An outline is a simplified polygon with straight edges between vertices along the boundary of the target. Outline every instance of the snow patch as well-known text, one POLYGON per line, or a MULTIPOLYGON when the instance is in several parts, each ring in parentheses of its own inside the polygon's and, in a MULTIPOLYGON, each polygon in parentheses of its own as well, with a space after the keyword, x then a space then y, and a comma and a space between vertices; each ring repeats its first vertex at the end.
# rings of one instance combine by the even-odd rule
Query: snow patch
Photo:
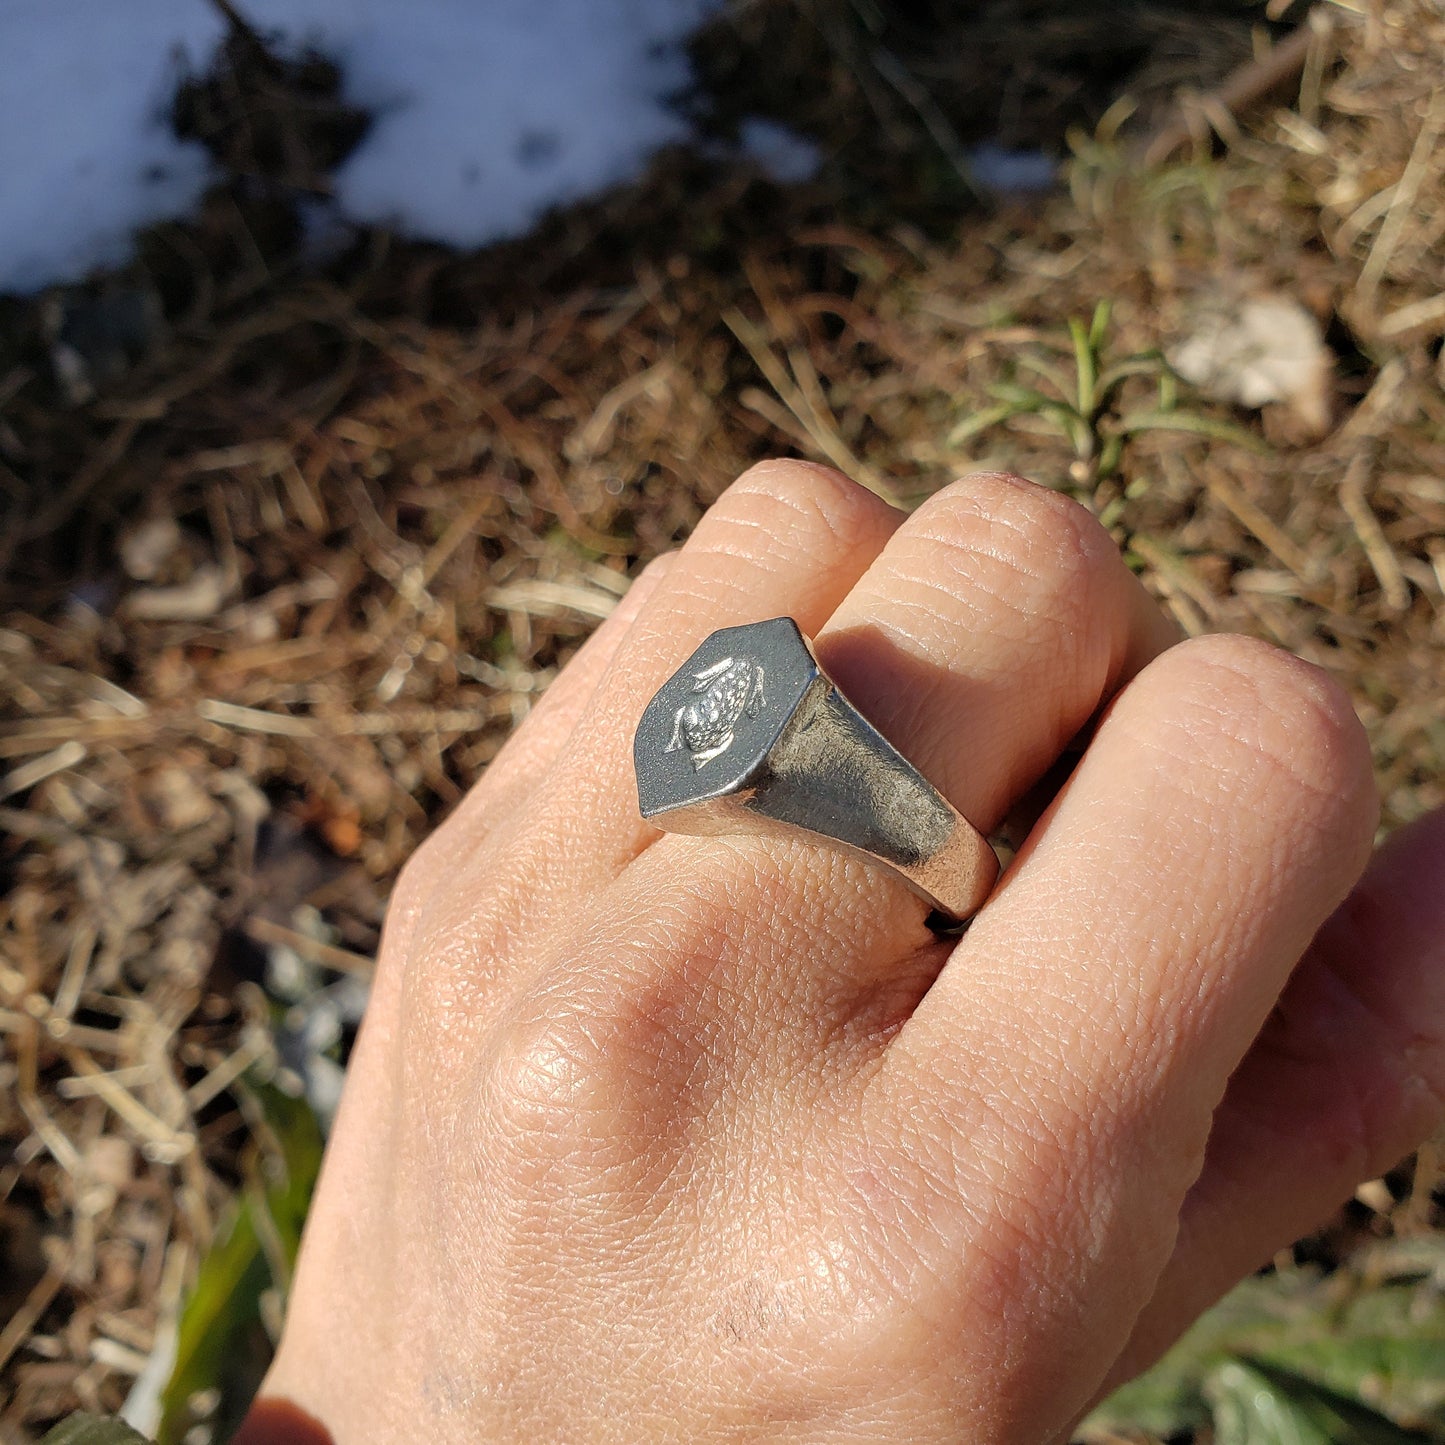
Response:
POLYGON ((129 255, 133 230, 155 221, 187 212, 197 204, 209 177, 208 157, 200 145, 180 143, 169 129, 168 110, 184 57, 194 62, 206 57, 222 35, 221 26, 204 4, 180 5, 171 0, 0 0, 0 291, 32 291, 52 281, 76 279, 95 267, 120 265, 129 255))
MULTIPOLYGON (((387 224, 412 237, 471 248, 528 230, 545 211, 628 180, 664 145, 689 139, 687 124, 666 103, 690 78, 680 42, 716 8, 720 0, 314 0, 241 0, 246 19, 290 50, 312 45, 342 68, 346 101, 376 115, 367 137, 335 176, 337 211, 342 222, 387 224)), ((202 71, 225 35, 217 13, 200 0, 0 0, 0 290, 31 290, 125 260, 134 229, 193 209, 211 175, 203 149, 171 135, 167 113, 181 64, 202 71)))
POLYGON ((780 185, 801 184, 813 180, 821 167, 823 156, 821 148, 812 140, 787 127, 772 121, 756 117, 744 120, 739 131, 739 143, 742 154, 753 161, 771 180, 780 185))
POLYGON ((634 177, 659 147, 688 139, 688 126, 664 102, 690 79, 680 42, 708 13, 712 0, 453 0, 397 5, 394 0, 252 0, 249 13, 257 23, 313 44, 341 66, 346 100, 374 113, 377 121, 362 144, 335 176, 337 206, 351 222, 387 224, 410 236, 471 248, 526 231, 546 210, 634 177))
POLYGON ((1056 185, 1059 168, 1057 162, 1041 151, 1010 149, 990 140, 976 145, 967 155, 975 179, 984 189, 1003 195, 1023 195, 1047 191, 1056 185))

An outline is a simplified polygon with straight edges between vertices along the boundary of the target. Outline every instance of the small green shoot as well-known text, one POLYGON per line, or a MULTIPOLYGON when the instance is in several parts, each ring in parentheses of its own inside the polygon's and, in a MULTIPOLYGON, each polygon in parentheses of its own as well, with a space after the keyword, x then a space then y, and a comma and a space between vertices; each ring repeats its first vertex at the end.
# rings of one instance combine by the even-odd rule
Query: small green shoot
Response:
POLYGON ((1067 440, 1075 456, 1069 475, 1076 484, 1087 487, 1116 475, 1127 441, 1149 431, 1170 431, 1213 439, 1259 452, 1268 449, 1257 435, 1228 421, 1180 408, 1178 380, 1159 351, 1140 352, 1114 361, 1108 359, 1111 303, 1101 300, 1088 323, 1076 318, 1069 321, 1067 341, 1051 351, 1025 349, 1013 357, 1016 373, 1029 373, 1039 384, 1025 385, 1016 380, 995 383, 987 389, 993 404, 973 412, 956 425, 948 436, 948 447, 955 448, 992 429, 1021 416, 1036 416, 1051 425, 1067 440), (1156 398, 1152 405, 1121 411, 1119 404, 1126 381, 1145 376, 1155 381, 1156 398))

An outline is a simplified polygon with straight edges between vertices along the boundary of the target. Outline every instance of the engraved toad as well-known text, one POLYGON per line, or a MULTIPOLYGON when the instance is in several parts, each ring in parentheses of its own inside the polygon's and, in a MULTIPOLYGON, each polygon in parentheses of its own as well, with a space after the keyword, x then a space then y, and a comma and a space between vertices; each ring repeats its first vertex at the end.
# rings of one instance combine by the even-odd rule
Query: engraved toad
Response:
POLYGON ((664 751, 673 752, 687 746, 696 771, 727 750, 734 740, 734 730, 742 717, 756 718, 765 704, 763 668, 753 659, 727 657, 694 675, 693 693, 700 694, 677 710, 671 740, 664 751))

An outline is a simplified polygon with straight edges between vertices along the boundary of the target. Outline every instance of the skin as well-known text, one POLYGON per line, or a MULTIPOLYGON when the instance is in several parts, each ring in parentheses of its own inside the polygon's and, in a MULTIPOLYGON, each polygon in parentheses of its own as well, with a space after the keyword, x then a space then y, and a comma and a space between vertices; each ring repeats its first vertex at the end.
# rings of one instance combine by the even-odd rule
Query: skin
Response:
POLYGON ((1179 642, 1089 513, 1053 492, 998 474, 962 479, 906 518, 833 472, 799 462, 755 467, 718 502, 680 553, 653 566, 573 662, 455 815, 416 855, 395 893, 373 994, 304 1244, 283 1342, 243 1441, 779 1440, 1057 1442, 1102 1391, 1147 1364, 1212 1299, 1437 1128, 1445 1109, 1445 822, 1435 816, 1396 836, 1365 874, 1378 812, 1368 746, 1343 692, 1320 671, 1238 636, 1179 642), (930 935, 921 902, 889 876, 815 842, 663 836, 639 820, 630 757, 632 727, 653 692, 715 627, 792 614, 846 694, 983 831, 991 830, 1086 725, 1096 722, 1086 754, 961 942, 930 935))

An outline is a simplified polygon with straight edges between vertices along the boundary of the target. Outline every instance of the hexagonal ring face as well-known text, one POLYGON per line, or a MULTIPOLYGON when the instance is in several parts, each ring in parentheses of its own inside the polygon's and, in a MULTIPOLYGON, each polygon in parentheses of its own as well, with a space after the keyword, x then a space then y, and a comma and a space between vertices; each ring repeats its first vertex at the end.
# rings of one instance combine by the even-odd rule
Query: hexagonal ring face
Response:
POLYGON ((641 814, 650 818, 739 791, 765 762, 770 749, 807 690, 821 675, 806 640, 790 617, 723 629, 709 636, 648 704, 636 731, 634 753, 641 814))

